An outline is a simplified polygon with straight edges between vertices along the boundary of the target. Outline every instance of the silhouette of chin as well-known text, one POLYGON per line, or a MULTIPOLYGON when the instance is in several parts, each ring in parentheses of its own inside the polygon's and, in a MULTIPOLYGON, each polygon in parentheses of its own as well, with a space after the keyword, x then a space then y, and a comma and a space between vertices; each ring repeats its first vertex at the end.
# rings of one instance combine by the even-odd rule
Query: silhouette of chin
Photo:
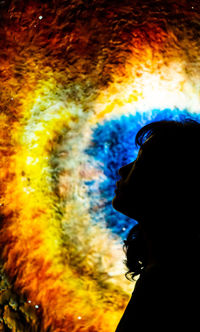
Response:
POLYGON ((115 190, 115 195, 112 201, 112 204, 113 208, 120 212, 121 212, 121 208, 123 204, 122 203, 121 191, 118 189, 115 190))
POLYGON ((119 189, 116 189, 115 191, 115 195, 112 201, 112 204, 113 208, 119 212, 122 212, 123 214, 123 206, 121 194, 119 189))
POLYGON ((134 201, 130 200, 130 199, 129 195, 125 194, 126 193, 122 191, 124 190, 117 189, 115 192, 116 194, 113 199, 112 201, 112 205, 115 210, 133 219, 137 220, 138 216, 139 217, 137 209, 138 208, 137 204, 134 204, 134 201))

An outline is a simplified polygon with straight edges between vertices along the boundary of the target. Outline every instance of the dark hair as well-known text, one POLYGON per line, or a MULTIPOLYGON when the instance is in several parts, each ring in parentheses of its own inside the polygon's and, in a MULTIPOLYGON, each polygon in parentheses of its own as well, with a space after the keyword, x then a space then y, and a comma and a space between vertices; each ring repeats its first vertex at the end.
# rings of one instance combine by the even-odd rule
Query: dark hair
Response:
MULTIPOLYGON (((164 183, 162 188, 172 183, 177 188, 177 192, 172 190, 173 199, 171 201, 175 203, 176 197, 180 205, 177 214, 181 216, 181 221, 173 224, 165 236, 171 237, 174 232, 177 241, 179 241, 180 233, 184 229, 184 236, 188 235, 186 242, 189 248, 195 243, 197 244, 192 255, 200 256, 200 243, 199 239, 200 227, 198 217, 196 219, 198 203, 197 191, 200 185, 200 164, 199 160, 200 144, 200 123, 190 118, 186 118, 180 121, 166 120, 150 123, 140 129, 137 134, 135 140, 136 146, 142 147, 148 157, 145 162, 147 167, 150 167, 156 157, 156 165, 159 161, 159 167, 163 169, 159 172, 158 168, 156 169, 154 179, 161 177, 164 183), (185 198, 187 192, 190 194, 185 198), (192 239, 196 238, 196 242, 192 239)), ((145 240, 140 224, 136 224, 129 232, 127 238, 124 242, 123 248, 126 255, 125 263, 128 270, 125 275, 128 280, 134 280, 135 276, 140 275, 147 262, 145 247, 145 240), (128 277, 130 275, 131 279, 128 277)), ((153 225, 151 221, 147 228, 148 232, 153 234, 157 232, 157 237, 161 236, 159 232, 162 226, 162 219, 161 222, 153 225)))

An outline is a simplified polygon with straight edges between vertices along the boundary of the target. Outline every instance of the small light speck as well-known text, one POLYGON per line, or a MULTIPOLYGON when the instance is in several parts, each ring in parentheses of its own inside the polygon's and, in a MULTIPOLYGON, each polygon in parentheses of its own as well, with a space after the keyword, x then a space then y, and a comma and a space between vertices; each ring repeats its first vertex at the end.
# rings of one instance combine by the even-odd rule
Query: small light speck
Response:
POLYGON ((81 320, 83 318, 80 316, 78 316, 78 319, 81 320))
POLYGON ((28 300, 28 303, 31 303, 31 300, 28 300))
POLYGON ((127 229, 124 227, 121 229, 124 231, 127 229))
POLYGON ((39 305, 35 305, 35 308, 38 309, 39 307, 39 305))
POLYGON ((43 20, 43 16, 39 16, 40 21, 42 18, 43 20))

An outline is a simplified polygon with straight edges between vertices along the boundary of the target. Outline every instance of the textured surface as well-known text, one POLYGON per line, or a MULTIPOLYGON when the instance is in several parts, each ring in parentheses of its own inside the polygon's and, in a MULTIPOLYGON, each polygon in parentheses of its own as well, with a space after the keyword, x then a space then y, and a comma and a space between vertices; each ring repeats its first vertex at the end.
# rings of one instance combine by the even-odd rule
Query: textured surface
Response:
POLYGON ((0 189, 0 204, 1 222, 0 235, 1 257, 0 330, 4 331, 103 332, 114 331, 128 301, 134 286, 124 278, 125 269, 123 262, 122 240, 134 222, 113 210, 111 204, 118 168, 136 157, 137 151, 134 145, 134 136, 139 128, 150 121, 191 115, 198 120, 200 111, 200 68, 199 55, 200 31, 199 26, 200 12, 199 1, 122 1, 55 1, 14 1, 0 1, 0 189))

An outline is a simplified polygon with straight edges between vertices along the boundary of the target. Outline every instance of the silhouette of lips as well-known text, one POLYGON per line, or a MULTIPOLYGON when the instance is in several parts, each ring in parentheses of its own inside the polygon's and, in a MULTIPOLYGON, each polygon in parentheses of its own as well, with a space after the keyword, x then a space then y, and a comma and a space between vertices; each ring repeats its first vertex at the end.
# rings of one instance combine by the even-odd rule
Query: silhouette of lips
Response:
POLYGON ((120 189, 120 185, 121 181, 117 181, 116 183, 117 189, 120 189))

